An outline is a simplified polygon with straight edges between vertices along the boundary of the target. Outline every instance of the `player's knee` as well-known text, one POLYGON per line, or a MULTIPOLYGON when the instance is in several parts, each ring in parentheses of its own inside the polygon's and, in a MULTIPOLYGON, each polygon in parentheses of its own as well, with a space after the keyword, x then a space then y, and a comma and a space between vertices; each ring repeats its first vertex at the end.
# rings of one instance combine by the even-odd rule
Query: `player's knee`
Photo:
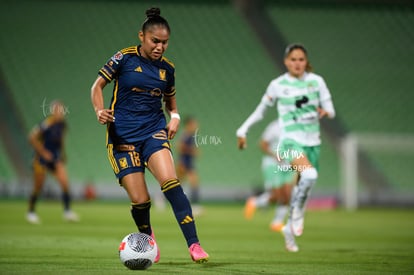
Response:
POLYGON ((317 171, 313 166, 302 171, 300 174, 301 179, 306 180, 316 180, 318 177, 318 173, 317 171))

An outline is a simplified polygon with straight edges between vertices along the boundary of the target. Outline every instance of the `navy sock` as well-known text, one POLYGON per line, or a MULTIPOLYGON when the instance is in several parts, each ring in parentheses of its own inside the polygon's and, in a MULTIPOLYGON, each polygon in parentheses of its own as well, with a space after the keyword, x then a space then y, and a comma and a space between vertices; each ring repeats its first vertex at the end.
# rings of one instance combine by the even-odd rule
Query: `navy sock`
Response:
POLYGON ((29 212, 35 212, 35 207, 37 200, 38 197, 37 194, 32 194, 29 199, 29 212))
POLYGON ((67 192, 63 192, 62 197, 64 208, 65 212, 66 211, 70 210, 70 203, 71 199, 69 193, 67 192))
POLYGON ((194 204, 198 204, 199 202, 199 188, 197 187, 191 187, 191 202, 194 204))
POLYGON ((135 223, 139 231, 139 232, 151 235, 152 231, 150 223, 150 214, 151 200, 141 204, 131 204, 131 213, 135 223))
POLYGON ((167 199, 170 203, 174 212, 177 221, 179 225, 186 240, 188 247, 192 244, 199 242, 196 231, 196 229, 191 207, 188 199, 184 193, 182 188, 178 179, 174 179, 166 182, 162 185, 161 189, 167 199))

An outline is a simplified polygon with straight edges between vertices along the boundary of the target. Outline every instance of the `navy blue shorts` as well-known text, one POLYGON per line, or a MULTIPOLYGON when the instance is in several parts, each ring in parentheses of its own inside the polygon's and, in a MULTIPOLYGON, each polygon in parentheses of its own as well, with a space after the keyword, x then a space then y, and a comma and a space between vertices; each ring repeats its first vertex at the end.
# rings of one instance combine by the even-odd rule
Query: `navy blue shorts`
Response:
POLYGON ((180 156, 180 164, 184 166, 185 169, 189 171, 194 170, 195 170, 194 161, 194 156, 185 154, 180 156))
POLYGON ((33 168, 35 171, 39 171, 40 167, 46 168, 48 170, 52 172, 55 172, 56 168, 56 164, 60 161, 59 155, 57 153, 53 153, 53 157, 54 157, 52 161, 47 161, 38 155, 36 154, 33 160, 33 168))
POLYGON ((126 175, 137 172, 144 172, 147 162, 151 155, 160 150, 166 148, 170 150, 170 144, 168 140, 166 130, 161 130, 161 131, 153 135, 147 139, 133 144, 116 144, 108 143, 107 147, 108 157, 109 160, 115 175, 119 180, 126 175))

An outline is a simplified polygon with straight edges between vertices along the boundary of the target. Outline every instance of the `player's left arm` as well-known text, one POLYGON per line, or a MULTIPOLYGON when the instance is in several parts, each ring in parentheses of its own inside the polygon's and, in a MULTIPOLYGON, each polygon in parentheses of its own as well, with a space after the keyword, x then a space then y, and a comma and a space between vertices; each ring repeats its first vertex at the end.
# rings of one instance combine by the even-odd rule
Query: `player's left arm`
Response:
POLYGON ((168 97, 164 97, 165 105, 166 110, 170 117, 170 120, 166 127, 168 131, 168 138, 172 140, 175 136, 178 130, 180 121, 180 117, 179 115, 175 96, 166 96, 168 97))
POLYGON ((330 99, 322 102, 321 103, 321 107, 318 107, 317 110, 319 114, 319 117, 320 119, 326 116, 326 117, 331 118, 331 119, 335 117, 335 111, 333 105, 333 103, 331 99, 330 99))
POLYGON ((331 119, 335 117, 335 109, 332 100, 330 92, 324 80, 322 79, 321 78, 320 89, 320 105, 318 109, 317 110, 319 114, 319 118, 322 118, 326 116, 331 119))
POLYGON ((63 131, 62 130, 61 145, 61 156, 60 158, 63 163, 66 163, 67 159, 67 155, 66 151, 65 140, 67 130, 67 126, 65 124, 65 127, 63 131))
POLYGON ((273 157, 275 157, 275 154, 272 149, 270 145, 269 141, 265 140, 266 139, 261 139, 259 143, 259 146, 262 152, 267 155, 273 157))

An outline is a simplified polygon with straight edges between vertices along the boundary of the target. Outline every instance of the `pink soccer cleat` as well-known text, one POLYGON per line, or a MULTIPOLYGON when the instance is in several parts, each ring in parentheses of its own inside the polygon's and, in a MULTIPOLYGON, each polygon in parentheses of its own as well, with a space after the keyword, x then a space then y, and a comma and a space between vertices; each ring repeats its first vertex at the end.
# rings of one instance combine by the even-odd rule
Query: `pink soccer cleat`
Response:
POLYGON ((151 236, 154 240, 157 245, 157 254, 155 258, 154 263, 158 263, 160 259, 160 250, 158 244, 155 240, 155 237, 153 232, 152 231, 151 236))
POLYGON ((197 263, 204 263, 208 261, 209 260, 209 256, 203 249, 200 245, 199 243, 193 243, 189 248, 189 250, 192 260, 197 263))
POLYGON ((246 220, 251 220, 253 217, 255 213, 256 209, 255 197, 251 197, 246 200, 244 211, 244 215, 246 220))
POLYGON ((275 222, 275 221, 270 224, 270 229, 275 232, 281 232, 284 225, 283 222, 275 222))

